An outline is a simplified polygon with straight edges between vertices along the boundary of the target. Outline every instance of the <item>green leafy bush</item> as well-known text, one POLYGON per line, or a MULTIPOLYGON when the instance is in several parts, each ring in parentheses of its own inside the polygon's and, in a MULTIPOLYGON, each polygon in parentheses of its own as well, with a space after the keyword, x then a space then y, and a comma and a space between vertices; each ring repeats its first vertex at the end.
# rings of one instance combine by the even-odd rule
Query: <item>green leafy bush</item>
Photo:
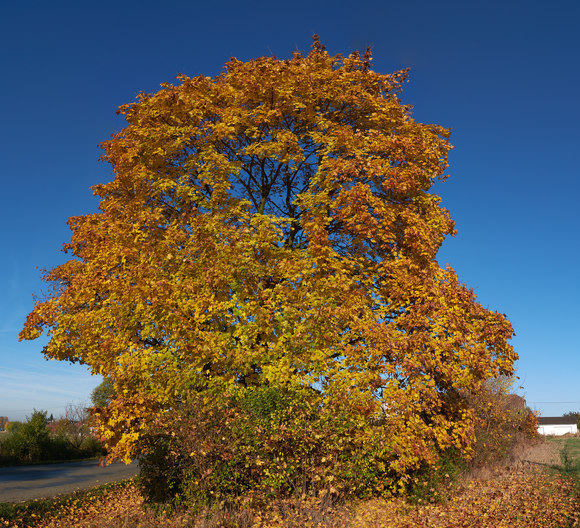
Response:
POLYGON ((393 451, 383 430, 377 426, 369 426, 370 420, 361 420, 360 407, 347 398, 334 402, 332 406, 321 406, 321 396, 314 390, 267 386, 263 387, 237 387, 234 392, 221 397, 196 394, 178 410, 167 412, 160 421, 158 434, 147 436, 145 452, 141 458, 141 485, 149 501, 160 502, 180 500, 199 507, 221 502, 237 501, 242 498, 260 501, 282 496, 327 494, 331 496, 354 494, 358 496, 386 492, 397 476, 389 467, 393 451), (369 427, 374 427, 377 434, 369 434, 369 427))
POLYGON ((49 432, 46 427, 47 421, 47 415, 46 411, 37 411, 35 410, 25 423, 13 429, 7 437, 2 443, 2 456, 9 458, 13 458, 23 462, 33 462, 45 459, 50 451, 50 443, 49 432))
POLYGON ((23 464, 86 458, 105 455, 102 445, 91 433, 88 425, 73 422, 66 418, 60 420, 49 425, 46 411, 39 411, 35 410, 26 422, 18 423, 13 427, 11 427, 0 443, 0 464, 23 464))

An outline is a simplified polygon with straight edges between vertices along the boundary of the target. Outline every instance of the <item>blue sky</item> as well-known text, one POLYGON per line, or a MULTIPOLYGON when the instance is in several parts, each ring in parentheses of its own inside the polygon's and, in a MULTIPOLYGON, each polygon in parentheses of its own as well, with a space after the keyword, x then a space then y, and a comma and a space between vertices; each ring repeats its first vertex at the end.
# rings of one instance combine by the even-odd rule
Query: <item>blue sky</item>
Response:
POLYGON ((156 92, 161 82, 172 82, 178 73, 216 75, 231 56, 244 60, 268 54, 287 59, 295 49, 308 52, 312 34, 317 32, 331 53, 345 53, 372 45, 374 70, 386 73, 408 66, 412 72, 401 99, 413 105, 415 119, 450 127, 455 148, 450 157, 449 180, 436 188, 457 224, 458 236, 445 242, 438 260, 452 265, 485 306, 508 314, 517 334, 512 342, 520 356, 517 366, 523 393, 531 406, 546 416, 580 409, 579 279, 580 113, 580 4, 577 0, 533 1, 409 1, 369 0, 363 3, 296 0, 290 3, 217 1, 206 3, 173 0, 97 2, 22 0, 0 4, 0 226, 0 415, 20 420, 37 408, 58 416, 68 403, 86 402, 100 379, 92 376, 81 366, 43 360, 42 340, 18 343, 17 335, 33 305, 32 294, 42 292, 40 269, 54 266, 66 259, 60 248, 69 238, 66 218, 95 211, 98 206, 89 186, 112 179, 109 167, 99 161, 98 144, 123 127, 123 119, 115 114, 117 106, 134 100, 139 91, 156 92))

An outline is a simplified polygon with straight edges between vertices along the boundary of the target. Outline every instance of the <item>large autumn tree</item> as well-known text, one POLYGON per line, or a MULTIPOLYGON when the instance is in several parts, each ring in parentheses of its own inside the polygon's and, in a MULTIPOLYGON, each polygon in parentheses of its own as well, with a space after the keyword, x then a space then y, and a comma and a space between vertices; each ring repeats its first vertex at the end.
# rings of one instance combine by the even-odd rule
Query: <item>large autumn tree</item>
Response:
POLYGON ((244 62, 232 58, 216 78, 179 76, 177 85, 164 84, 158 93, 139 95, 137 102, 119 107, 128 125, 104 144, 104 158, 113 166, 114 180, 93 189, 100 198, 100 212, 71 218, 72 239, 65 247, 71 259, 45 274, 52 290, 34 306, 20 337, 33 340, 47 330, 50 340, 44 351, 47 357, 87 364, 93 372, 112 378, 116 395, 109 407, 99 412, 100 425, 114 457, 129 458, 137 454, 153 423, 197 394, 217 394, 258 387, 309 387, 323 409, 341 400, 370 424, 368 434, 381 440, 390 470, 405 474, 452 446, 468 453, 473 440, 473 417, 467 399, 489 377, 511 373, 516 355, 508 342, 513 331, 506 317, 481 306, 451 268, 441 269, 435 258, 445 236, 454 234, 454 224, 431 187, 447 168, 449 130, 436 125, 418 123, 398 97, 408 71, 384 74, 372 70, 370 53, 330 56, 316 36, 310 53, 286 60, 264 57, 244 62))

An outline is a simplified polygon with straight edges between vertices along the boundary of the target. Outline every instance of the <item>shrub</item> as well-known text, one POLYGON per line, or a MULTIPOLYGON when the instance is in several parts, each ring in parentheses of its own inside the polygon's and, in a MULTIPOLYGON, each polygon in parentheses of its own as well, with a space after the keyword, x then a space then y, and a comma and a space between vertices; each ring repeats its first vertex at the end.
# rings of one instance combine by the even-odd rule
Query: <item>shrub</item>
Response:
POLYGON ((398 476, 388 465, 393 459, 393 451, 382 428, 360 418, 360 408, 346 397, 330 406, 320 406, 321 398, 315 390, 268 386, 238 388, 223 397, 196 394, 178 410, 167 412, 160 421, 158 434, 148 436, 145 454, 141 458, 141 485, 149 501, 184 500, 197 508, 220 502, 235 502, 244 497, 258 502, 286 495, 354 494, 358 496, 386 492, 398 476))
POLYGON ((47 415, 46 411, 39 411, 35 410, 25 423, 11 430, 11 432, 2 444, 2 450, 5 457, 12 458, 26 462, 32 462, 43 460, 49 452, 49 432, 46 427, 47 419, 47 415))
POLYGON ((0 445, 0 463, 4 464, 33 463, 61 460, 67 460, 103 456, 105 452, 100 441, 90 434, 89 425, 76 423, 66 418, 61 419, 48 425, 47 412, 35 410, 26 422, 18 424, 10 429, 0 445))
POLYGON ((456 482, 458 477, 467 470, 468 464, 464 456, 456 449, 450 449, 441 454, 437 462, 432 465, 425 465, 415 472, 412 480, 412 484, 408 490, 408 497, 411 502, 416 503, 428 503, 439 502, 446 499, 453 486, 456 482))
POLYGON ((471 404, 477 417, 475 432, 476 438, 471 466, 478 467, 495 462, 505 460, 510 454, 519 441, 535 438, 537 434, 537 416, 527 407, 523 398, 509 392, 513 379, 508 377, 496 379, 484 384, 481 390, 471 398, 471 404))

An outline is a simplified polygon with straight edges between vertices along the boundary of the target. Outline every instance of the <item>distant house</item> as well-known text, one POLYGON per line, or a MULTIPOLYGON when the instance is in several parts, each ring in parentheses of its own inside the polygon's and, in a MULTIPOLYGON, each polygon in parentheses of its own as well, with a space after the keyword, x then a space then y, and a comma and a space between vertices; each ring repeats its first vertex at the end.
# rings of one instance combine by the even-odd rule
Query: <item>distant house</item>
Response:
POLYGON ((578 432, 577 421, 576 417, 573 416, 569 417, 538 417, 538 433, 544 435, 563 435, 569 433, 574 434, 578 432))

